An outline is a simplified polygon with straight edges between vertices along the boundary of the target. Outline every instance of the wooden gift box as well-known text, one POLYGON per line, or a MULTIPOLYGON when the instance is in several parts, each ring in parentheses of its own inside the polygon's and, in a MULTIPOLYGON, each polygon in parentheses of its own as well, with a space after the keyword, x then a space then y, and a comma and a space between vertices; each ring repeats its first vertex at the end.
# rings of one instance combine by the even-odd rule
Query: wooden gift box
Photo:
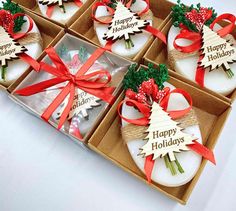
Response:
MULTIPOLYGON (((96 45, 101 46, 94 30, 94 22, 92 18, 91 19, 92 9, 92 4, 76 22, 70 26, 69 31, 73 34, 77 35, 86 40, 95 44, 96 45)), ((169 11, 173 4, 164 0, 158 0, 158 2, 154 0, 150 0, 150 8, 153 13, 154 16, 153 21, 153 26, 158 29, 160 30, 165 24, 164 19, 169 15, 169 11)), ((135 62, 140 62, 143 56, 147 50, 150 46, 154 39, 152 36, 147 43, 141 51, 132 59, 129 59, 135 62)))
MULTIPOLYGON (((31 102, 35 100, 42 99, 38 102, 44 101, 43 100, 41 93, 43 92, 31 96, 23 97, 25 96, 14 95, 14 91, 28 86, 50 78, 46 77, 45 78, 45 74, 50 75, 42 70, 38 73, 30 69, 27 76, 22 80, 15 83, 10 87, 9 92, 11 92, 10 98, 25 109, 36 116, 41 118, 42 112, 42 108, 38 109, 36 108, 37 106, 32 107, 29 102, 27 103, 28 98, 30 98, 31 102), (31 98, 37 95, 39 96, 36 98, 31 98)), ((116 88, 113 94, 116 98, 121 92, 121 83, 123 79, 125 72, 132 63, 132 62, 125 59, 117 56, 110 52, 106 52, 99 58, 102 58, 104 63, 106 57, 111 63, 115 67, 125 67, 112 76, 112 80, 109 85, 116 88)), ((56 50, 63 44, 69 48, 69 50, 76 50, 76 47, 82 46, 86 48, 89 53, 93 53, 98 47, 74 36, 69 34, 65 34, 60 40, 57 40, 57 43, 53 45, 56 50)), ((62 132, 67 135, 74 140, 76 140, 76 142, 86 144, 88 139, 92 134, 99 124, 109 109, 111 107, 106 103, 102 103, 101 112, 96 115, 95 120, 92 124, 91 129, 86 134, 81 142, 73 135, 69 134, 62 130, 62 132)), ((43 61, 49 64, 50 59, 47 57, 45 51, 41 59, 43 61)), ((51 119, 50 124, 57 128, 56 122, 51 119)), ((45 108, 49 105, 52 100, 53 99, 47 100, 47 106, 45 108)), ((115 69, 116 71, 119 69, 115 69)))
MULTIPOLYGON (((99 126, 90 139, 88 145, 91 149, 98 153, 132 175, 149 185, 144 174, 141 171, 135 164, 121 135, 121 127, 120 118, 117 114, 117 105, 124 99, 124 94, 123 92, 110 110, 99 126)), ((170 78, 169 82, 178 88, 180 88, 188 91, 193 100, 193 107, 199 120, 204 145, 213 150, 222 129, 231 110, 231 107, 229 103, 213 95, 198 88, 173 77, 170 78)), ((153 182, 149 186, 154 188, 171 198, 182 204, 186 204, 208 160, 203 159, 201 165, 193 179, 188 183, 179 187, 166 187, 153 182)), ((215 168, 213 164, 211 168, 215 168)))
MULTIPOLYGON (((25 13, 31 17, 33 19, 39 30, 40 31, 43 42, 43 46, 42 48, 43 50, 48 47, 55 44, 60 37, 64 35, 64 29, 61 27, 40 17, 29 11, 25 11, 25 13)), ((17 80, 18 81, 20 81, 27 75, 28 71, 27 69, 17 80)), ((4 89, 5 90, 11 87, 13 85, 6 87, 0 84, 0 89, 4 89)), ((38 60, 40 60, 41 57, 43 53, 39 56, 38 60)), ((14 82, 13 83, 14 85, 14 82)))
POLYGON ((22 5, 25 10, 29 10, 38 15, 61 26, 67 28, 79 18, 84 12, 94 1, 95 0, 88 0, 84 3, 82 7, 78 9, 78 11, 72 16, 68 22, 64 24, 59 22, 60 21, 55 21, 45 16, 43 16, 38 6, 38 4, 36 0, 12 0, 15 2, 21 5, 22 5))
MULTIPOLYGON (((168 61, 167 46, 161 42, 157 39, 155 39, 151 46, 148 50, 144 56, 144 64, 146 65, 151 62, 152 63, 157 65, 163 63, 167 65, 170 69, 169 71, 171 76, 175 77, 192 85, 196 87, 198 87, 211 94, 214 95, 219 98, 228 102, 232 103, 233 101, 236 97, 236 90, 233 91, 230 95, 226 96, 217 93, 209 89, 200 87, 197 83, 184 77, 184 76, 176 72, 172 69, 170 67, 168 63, 168 61)), ((165 23, 167 24, 162 28, 162 32, 167 36, 170 28, 171 27, 173 22, 172 21, 171 15, 170 15, 166 18, 165 23)), ((232 34, 236 39, 236 26, 232 34)), ((227 24, 227 23, 223 21, 219 24, 223 26, 227 24)), ((171 13, 171 10, 168 11, 171 13)))

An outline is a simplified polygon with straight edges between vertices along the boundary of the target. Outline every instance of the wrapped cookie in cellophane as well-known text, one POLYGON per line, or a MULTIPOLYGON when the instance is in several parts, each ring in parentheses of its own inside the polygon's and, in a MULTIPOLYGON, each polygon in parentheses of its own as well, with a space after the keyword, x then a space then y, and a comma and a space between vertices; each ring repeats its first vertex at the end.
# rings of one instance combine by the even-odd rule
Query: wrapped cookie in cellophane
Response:
POLYGON ((15 99, 29 109, 35 114, 45 120, 50 122, 55 127, 67 134, 82 141, 86 140, 96 127, 107 110, 109 105, 113 103, 120 89, 120 83, 123 77, 131 63, 112 54, 101 48, 97 48, 94 46, 71 35, 66 34, 58 44, 53 48, 46 49, 47 56, 41 62, 41 69, 39 73, 31 72, 16 89, 12 95, 15 99))

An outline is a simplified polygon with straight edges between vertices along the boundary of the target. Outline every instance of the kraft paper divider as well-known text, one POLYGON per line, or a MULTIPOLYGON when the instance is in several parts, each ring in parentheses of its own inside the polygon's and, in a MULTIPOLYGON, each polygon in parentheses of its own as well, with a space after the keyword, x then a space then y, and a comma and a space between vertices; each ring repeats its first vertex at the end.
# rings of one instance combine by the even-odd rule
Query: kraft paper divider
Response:
MULTIPOLYGON (((124 97, 124 93, 122 93, 89 140, 88 147, 114 163, 137 178, 141 180, 147 184, 145 176, 138 168, 132 159, 122 138, 120 130, 120 119, 117 114, 117 106, 124 97)), ((208 148, 213 149, 222 130, 229 114, 231 110, 231 104, 198 88, 171 76, 169 82, 175 86, 187 90, 193 98, 193 102, 194 108, 199 119, 201 132, 204 139, 205 139, 204 143, 208 148)), ((200 167, 194 178, 188 183, 182 186, 174 188, 166 187, 153 182, 149 185, 162 193, 182 204, 186 204, 207 162, 204 158, 200 167)), ((211 168, 214 168, 213 164, 211 168)))
POLYGON ((63 24, 57 21, 55 21, 47 17, 42 15, 39 8, 37 3, 36 0, 14 0, 14 2, 15 2, 22 6, 25 10, 29 10, 34 13, 42 17, 43 18, 47 19, 47 20, 55 23, 56 24, 61 26, 62 27, 67 28, 73 24, 85 11, 94 1, 95 0, 87 0, 83 5, 67 22, 68 23, 63 24))
MULTIPOLYGON (((23 77, 15 82, 9 89, 10 94, 10 98, 27 111, 37 117, 41 118, 41 116, 37 113, 29 106, 20 100, 14 95, 13 94, 14 90, 18 89, 18 87, 25 81, 23 80, 28 80, 30 81, 32 77, 29 75, 36 72, 31 68, 29 68, 23 77)), ((86 135, 83 142, 81 142, 74 136, 70 134, 68 134, 63 131, 60 132, 64 133, 67 136, 76 141, 76 143, 82 143, 86 145, 88 140, 96 129, 106 114, 109 110, 111 106, 107 105, 105 108, 98 117, 94 123, 92 129, 86 135)), ((116 75, 116 78, 112 80, 111 86, 116 86, 117 88, 114 93, 115 96, 118 97, 122 91, 121 87, 121 83, 124 75, 121 76, 122 73, 116 75)), ((129 65, 133 64, 134 63, 130 61, 114 54, 110 52, 105 52, 105 54, 110 55, 113 59, 118 60, 124 64, 129 65)), ((55 47, 64 37, 69 36, 73 36, 70 34, 65 34, 63 30, 63 34, 62 34, 55 39, 51 44, 51 46, 55 47)), ((74 36, 76 40, 77 38, 81 43, 88 45, 93 48, 95 49, 99 48, 97 46, 87 42, 81 39, 74 36)), ((41 61, 46 55, 45 50, 41 56, 40 55, 39 61, 41 61)), ((55 123, 51 121, 48 122, 55 128, 57 127, 55 123)))
MULTIPOLYGON (((156 65, 160 65, 158 64, 163 63, 168 66, 170 75, 188 83, 196 87, 200 88, 209 93, 216 96, 221 99, 230 103, 233 103, 236 97, 236 90, 233 91, 230 95, 226 96, 217 93, 211 90, 204 87, 203 88, 193 81, 188 79, 179 73, 176 72, 172 69, 170 67, 168 63, 167 50, 166 46, 158 40, 156 38, 144 56, 144 64, 147 65, 148 63, 152 63, 156 65)), ((172 26, 172 22, 171 15, 167 17, 165 21, 166 25, 162 28, 162 32, 167 36, 170 28, 172 26)), ((236 39, 236 26, 232 34, 236 39)), ((219 24, 224 26, 228 23, 223 21, 219 24)))
MULTIPOLYGON (((64 34, 64 29, 61 27, 47 20, 40 17, 29 11, 25 10, 25 13, 31 17, 33 19, 39 30, 40 31, 43 42, 43 50, 51 45, 58 40, 56 39, 60 37, 64 34)), ((6 87, 0 84, 0 90, 3 89, 4 91, 11 92, 12 88, 10 87, 14 87, 14 84, 17 83, 22 80, 26 76, 29 71, 30 68, 27 69, 17 80, 10 85, 11 86, 6 87)), ((40 56, 36 59, 38 60, 42 57, 43 51, 40 56)))
MULTIPOLYGON (((93 21, 91 17, 92 11, 92 4, 80 17, 80 18, 71 25, 68 30, 72 34, 78 36, 83 39, 96 45, 101 47, 95 32, 94 30, 94 26, 93 21)), ((168 15, 169 15, 169 11, 174 4, 165 0, 158 0, 158 4, 155 0, 150 0, 150 9, 152 10, 154 17, 153 22, 153 26, 159 29, 160 31, 166 24, 165 20, 168 15)), ((154 40, 154 37, 152 36, 141 51, 132 59, 128 58, 126 58, 134 62, 140 63, 142 60, 143 56, 154 40)), ((94 3, 98 1, 99 0, 95 0, 94 3)))

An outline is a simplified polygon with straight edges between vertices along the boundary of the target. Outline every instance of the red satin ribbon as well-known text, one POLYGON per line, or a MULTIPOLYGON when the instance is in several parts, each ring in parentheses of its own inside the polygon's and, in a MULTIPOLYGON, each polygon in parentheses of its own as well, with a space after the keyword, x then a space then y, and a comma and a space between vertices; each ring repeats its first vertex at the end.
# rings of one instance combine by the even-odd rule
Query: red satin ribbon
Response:
POLYGON ((166 44, 167 43, 166 38, 166 37, 162 32, 155 28, 149 25, 148 24, 145 28, 145 30, 149 32, 154 36, 158 38, 164 42, 166 44))
POLYGON ((16 91, 15 93, 24 96, 28 96, 36 94, 40 92, 46 91, 46 89, 64 82, 69 82, 61 90, 57 96, 43 113, 42 118, 47 122, 58 107, 60 106, 67 96, 69 96, 68 102, 59 120, 58 129, 61 129, 67 118, 74 100, 75 89, 78 88, 97 97, 110 104, 113 102, 114 97, 112 94, 114 90, 114 87, 108 87, 108 84, 111 80, 111 76, 109 72, 105 70, 100 70, 89 74, 85 74, 98 58, 103 54, 105 50, 100 48, 95 51, 86 62, 78 71, 75 75, 72 75, 59 56, 58 56, 53 48, 49 48, 45 50, 49 57, 51 59, 55 66, 51 66, 41 61, 41 69, 56 77, 27 87, 16 91))
POLYGON ((102 20, 98 18, 96 18, 95 13, 98 7, 101 6, 105 6, 107 10, 110 14, 111 15, 115 14, 114 13, 114 9, 108 6, 103 2, 97 2, 93 4, 92 7, 92 13, 91 15, 92 19, 102 24, 110 24, 112 19, 113 18, 107 18, 106 20, 102 20))
MULTIPOLYGON (((11 15, 10 20, 7 24, 8 24, 7 31, 12 37, 13 39, 17 41, 18 40, 25 37, 33 28, 33 21, 31 17, 26 14, 22 13, 17 13, 13 15, 7 11, 5 10, 1 10, 0 12, 0 16, 2 15, 9 14, 11 15), (28 29, 24 32, 18 33, 14 33, 14 21, 19 17, 27 17, 29 21, 28 23, 29 23, 28 29)), ((34 59, 32 57, 25 53, 21 53, 18 57, 23 60, 31 66, 37 71, 39 71, 40 67, 39 63, 34 59)))
MULTIPOLYGON (((49 5, 48 7, 47 5, 47 9, 46 13, 47 17, 51 18, 54 10, 55 9, 55 5, 49 5)), ((80 8, 83 4, 80 0, 74 0, 74 3, 80 8)))
MULTIPOLYGON (((92 9, 92 13, 91 15, 93 20, 97 21, 98 23, 105 24, 110 24, 112 20, 112 18, 107 18, 106 20, 102 20, 98 18, 95 17, 95 13, 98 7, 101 6, 105 6, 112 17, 114 14, 115 10, 107 5, 106 3, 102 2, 97 2, 93 4, 92 9)), ((148 25, 143 29, 145 30, 152 34, 154 36, 158 38, 164 42, 166 45, 166 37, 162 32, 155 28, 149 25, 148 25)), ((150 7, 150 3, 149 0, 143 0, 145 1, 147 6, 141 11, 137 13, 139 16, 144 14, 148 11, 150 7)), ((126 5, 127 8, 130 8, 132 4, 132 0, 130 0, 126 5)))
MULTIPOLYGON (((192 108, 192 99, 190 95, 185 91, 177 88, 171 91, 161 100, 160 105, 164 110, 168 112, 171 118, 173 119, 177 119, 187 114, 192 108), (181 110, 167 111, 170 95, 174 93, 178 93, 184 96, 188 102, 190 106, 185 109, 181 110)), ((119 103, 118 108, 118 113, 121 118, 127 122, 133 124, 140 126, 145 126, 149 124, 149 120, 151 108, 148 104, 137 102, 136 100, 126 99, 119 103), (121 108, 124 103, 129 104, 127 105, 132 105, 138 109, 143 115, 144 117, 136 119, 129 119, 125 117, 121 114, 121 108)), ((206 159, 215 164, 215 160, 213 152, 195 140, 194 144, 188 145, 189 149, 199 154, 206 159)), ((151 181, 151 176, 155 161, 153 159, 153 155, 146 156, 144 168, 147 179, 150 184, 151 181)))
POLYGON ((19 58, 27 63, 37 72, 41 71, 40 70, 40 65, 37 61, 27 54, 25 53, 20 53, 22 54, 18 55, 19 58))
MULTIPOLYGON (((179 51, 185 53, 190 53, 201 50, 202 45, 202 37, 201 33, 194 32, 190 31, 185 27, 181 26, 182 30, 180 32, 176 37, 173 43, 174 47, 179 51), (192 43, 186 46, 182 46, 177 44, 177 42, 175 42, 179 39, 185 39, 191 41, 192 43)), ((222 14, 216 18, 210 26, 210 27, 213 31, 213 29, 216 23, 218 23, 223 20, 228 20, 229 24, 216 32, 222 37, 226 36, 232 32, 235 26, 236 17, 232 14, 222 14)), ((205 69, 199 65, 198 66, 196 71, 195 80, 200 86, 204 87, 204 83, 205 69)), ((199 64, 202 59, 200 55, 198 62, 199 64)))

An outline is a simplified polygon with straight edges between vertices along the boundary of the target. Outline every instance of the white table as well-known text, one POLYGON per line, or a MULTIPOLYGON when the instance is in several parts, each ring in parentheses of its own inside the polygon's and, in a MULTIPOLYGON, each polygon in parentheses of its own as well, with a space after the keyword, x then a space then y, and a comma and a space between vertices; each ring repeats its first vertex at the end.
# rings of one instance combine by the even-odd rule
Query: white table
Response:
MULTIPOLYGON (((236 179, 236 135, 235 131, 236 111, 236 104, 233 105, 233 110, 218 141, 215 151, 217 162, 217 166, 215 167, 208 163, 191 197, 187 206, 180 205, 164 196, 128 174, 96 154, 82 148, 60 133, 35 117, 25 112, 18 106, 11 101, 4 93, 0 92, 0 131, 1 135, 0 140, 0 211, 7 211, 81 211, 102 210, 106 211, 123 210, 133 210, 137 211, 150 210, 160 211, 165 210, 171 211, 184 210, 198 211, 199 210, 222 210, 227 211, 235 210, 236 179)), ((220 1, 202 0, 207 5, 214 5, 218 12, 229 12, 236 13, 236 4, 235 0, 220 1)), ((185 3, 191 2, 186 0, 185 3)), ((190 1, 196 3, 198 1, 190 1)))

